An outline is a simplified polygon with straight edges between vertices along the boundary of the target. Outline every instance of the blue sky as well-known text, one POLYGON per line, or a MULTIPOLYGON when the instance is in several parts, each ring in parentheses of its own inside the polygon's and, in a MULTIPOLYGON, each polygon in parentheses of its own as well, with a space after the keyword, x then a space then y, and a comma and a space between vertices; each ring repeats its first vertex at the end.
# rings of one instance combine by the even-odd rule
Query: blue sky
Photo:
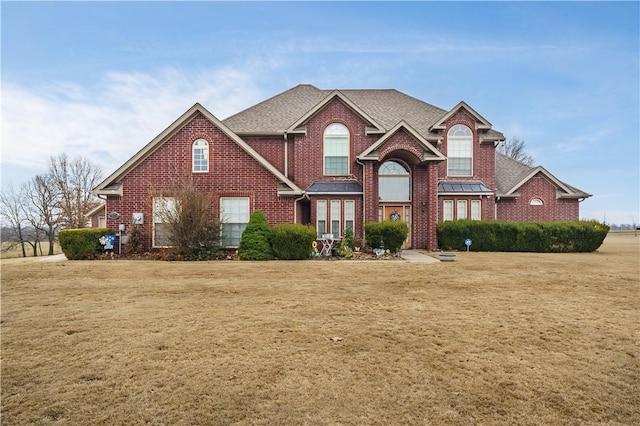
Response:
POLYGON ((1 2, 2 186, 16 185, 45 170, 48 157, 64 152, 84 155, 103 167, 105 175, 111 173, 197 101, 221 119, 303 82, 325 89, 392 88, 448 110, 463 99, 507 136, 525 140, 530 155, 558 178, 594 196, 581 203, 581 217, 614 223, 640 223, 639 193, 640 137, 640 3, 634 2, 192 2, 1 2))

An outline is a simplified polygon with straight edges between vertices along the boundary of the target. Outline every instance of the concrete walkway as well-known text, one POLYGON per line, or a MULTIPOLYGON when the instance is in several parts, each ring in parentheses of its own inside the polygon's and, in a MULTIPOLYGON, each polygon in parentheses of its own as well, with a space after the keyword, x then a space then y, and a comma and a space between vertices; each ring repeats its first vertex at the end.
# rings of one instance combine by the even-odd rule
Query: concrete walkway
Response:
POLYGON ((440 260, 430 256, 418 250, 402 250, 401 255, 402 258, 410 262, 417 263, 440 263, 440 260))

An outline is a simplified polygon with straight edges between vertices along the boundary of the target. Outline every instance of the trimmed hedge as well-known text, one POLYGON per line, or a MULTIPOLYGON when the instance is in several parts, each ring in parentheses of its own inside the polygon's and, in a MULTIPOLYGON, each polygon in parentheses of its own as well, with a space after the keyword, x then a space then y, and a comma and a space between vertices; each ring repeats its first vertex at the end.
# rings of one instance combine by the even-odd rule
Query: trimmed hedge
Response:
POLYGON ((292 224, 280 224, 272 227, 272 247, 274 256, 279 259, 284 260, 300 260, 309 258, 312 248, 312 244, 316 239, 316 231, 314 227, 310 225, 292 224))
POLYGON ((388 249, 392 252, 398 252, 401 248, 408 235, 408 228, 407 224, 401 221, 382 221, 380 222, 369 222, 365 223, 366 244, 370 247, 375 248, 380 248, 388 249), (381 241, 383 246, 381 247, 381 241))
POLYGON ((61 248, 68 260, 78 260, 93 259, 94 255, 97 251, 101 252, 103 249, 98 240, 105 235, 114 235, 114 232, 108 228, 80 228, 78 229, 68 229, 60 231, 58 237, 61 248))
POLYGON ((438 244, 440 248, 447 250, 467 250, 464 241, 468 238, 472 239, 471 251, 533 252, 592 252, 598 249, 609 231, 609 226, 595 221, 555 222, 511 222, 489 221, 459 220, 442 222, 437 225, 438 244))
POLYGON ((270 228, 264 213, 260 210, 254 210, 246 227, 242 234, 240 243, 238 249, 238 253, 240 260, 269 260, 273 259, 273 255, 271 247, 271 240, 272 236, 270 228))

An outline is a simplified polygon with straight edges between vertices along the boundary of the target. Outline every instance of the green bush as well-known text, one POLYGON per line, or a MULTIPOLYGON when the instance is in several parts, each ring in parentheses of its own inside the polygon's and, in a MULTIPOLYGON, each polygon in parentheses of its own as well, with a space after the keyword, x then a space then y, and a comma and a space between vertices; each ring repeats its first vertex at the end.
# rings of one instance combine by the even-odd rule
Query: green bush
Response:
POLYGON ((112 230, 107 228, 81 228, 77 229, 69 229, 60 231, 58 237, 61 248, 68 260, 78 260, 93 259, 96 252, 102 252, 103 248, 99 241, 102 236, 114 234, 112 230))
POLYGON ((314 227, 310 225, 292 224, 280 224, 272 227, 272 247, 274 256, 279 259, 284 260, 300 260, 309 258, 312 248, 312 244, 316 239, 316 231, 314 227))
POLYGON ((369 247, 389 249, 391 252, 395 252, 399 251, 407 238, 408 234, 408 227, 406 223, 399 221, 384 221, 380 222, 367 222, 365 225, 366 242, 369 247))
POLYGON ((273 255, 271 247, 271 242, 272 236, 270 227, 264 214, 261 210, 255 210, 252 214, 248 223, 242 234, 240 243, 238 249, 238 255, 241 260, 269 260, 273 259, 273 255))
POLYGON ((467 250, 464 241, 468 238, 472 240, 471 251, 535 252, 592 252, 599 248, 610 228, 595 221, 565 222, 510 222, 459 220, 439 223, 437 227, 438 241, 440 248, 448 250, 467 250))

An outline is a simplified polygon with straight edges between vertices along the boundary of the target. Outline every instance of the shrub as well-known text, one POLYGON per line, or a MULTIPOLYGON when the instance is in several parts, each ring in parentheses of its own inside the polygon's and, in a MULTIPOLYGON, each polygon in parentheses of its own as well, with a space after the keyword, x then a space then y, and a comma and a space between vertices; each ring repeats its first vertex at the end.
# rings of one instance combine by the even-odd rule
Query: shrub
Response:
POLYGON ((466 250, 465 239, 469 238, 473 241, 471 249, 475 251, 534 252, 588 252, 595 251, 601 245, 609 230, 608 226, 594 221, 584 222, 510 222, 459 220, 439 223, 437 227, 439 246, 444 249, 466 250))
POLYGON ((274 256, 282 260, 299 260, 309 258, 313 241, 316 241, 316 231, 314 227, 310 225, 292 224, 280 224, 272 227, 272 247, 274 256))
POLYGON ((175 204, 167 203, 163 206, 159 206, 158 211, 154 213, 161 219, 168 243, 171 247, 171 258, 186 260, 199 260, 215 258, 221 250, 220 243, 220 222, 216 213, 212 207, 214 203, 211 193, 203 192, 196 188, 192 181, 188 180, 178 182, 173 198, 175 204))
POLYGON ((365 228, 366 242, 369 247, 376 248, 381 248, 388 249, 393 252, 399 251, 407 238, 408 234, 408 227, 406 223, 399 221, 384 221, 380 222, 369 222, 365 224, 365 228))
POLYGON ((271 260, 273 257, 271 246, 271 230, 264 214, 261 210, 255 210, 252 214, 248 223, 242 234, 240 243, 238 249, 238 255, 241 260, 271 260))
POLYGON ((125 245, 125 253, 130 255, 135 254, 143 254, 144 237, 142 229, 142 225, 138 224, 132 224, 129 231, 128 236, 127 242, 125 245))
POLYGON ((113 230, 106 228, 81 228, 77 229, 69 229, 60 231, 58 236, 60 245, 63 252, 69 260, 76 260, 93 259, 95 252, 102 252, 102 247, 99 242, 100 238, 105 235, 114 235, 113 230))

